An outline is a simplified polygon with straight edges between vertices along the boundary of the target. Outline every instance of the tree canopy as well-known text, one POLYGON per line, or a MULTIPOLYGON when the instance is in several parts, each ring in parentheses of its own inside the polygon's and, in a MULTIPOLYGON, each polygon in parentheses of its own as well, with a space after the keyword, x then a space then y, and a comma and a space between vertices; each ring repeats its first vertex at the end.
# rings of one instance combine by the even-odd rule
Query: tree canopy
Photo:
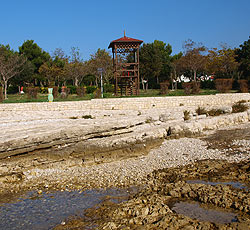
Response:
MULTIPOLYGON (((79 47, 72 47, 69 56, 60 48, 57 48, 50 54, 42 49, 34 40, 26 40, 19 48, 19 52, 12 50, 9 45, 0 45, 0 83, 6 92, 9 85, 16 86, 28 86, 29 84, 37 86, 47 86, 53 84, 58 86, 67 85, 72 85, 76 86, 85 85, 94 85, 98 86, 100 83, 100 75, 97 70, 99 68, 104 68, 103 77, 104 83, 109 84, 114 83, 112 58, 109 52, 104 49, 98 49, 92 54, 88 60, 83 60, 79 47)), ((196 42, 190 39, 184 42, 182 52, 172 55, 172 49, 171 45, 159 40, 149 43, 144 43, 140 48, 140 82, 152 88, 159 88, 159 83, 167 81, 174 82, 182 75, 192 80, 196 81, 199 76, 212 75, 216 78, 246 79, 250 80, 250 36, 249 39, 242 44, 237 48, 233 49, 224 44, 217 48, 206 48, 202 43, 196 42)), ((133 54, 118 57, 125 62, 133 62, 133 54)))
POLYGON ((162 41, 155 40, 153 43, 145 43, 140 49, 140 74, 142 78, 143 79, 148 80, 151 84, 152 85, 156 85, 160 83, 160 81, 162 81, 166 80, 170 78, 171 66, 171 58, 172 48, 170 44, 167 45, 162 41))
POLYGON ((236 58, 239 63, 239 70, 242 72, 243 78, 248 79, 250 80, 250 37, 249 35, 249 39, 242 44, 241 44, 239 49, 236 50, 236 54, 237 56, 236 58))
POLYGON ((4 89, 5 99, 7 99, 7 95, 8 81, 12 78, 18 74, 23 71, 23 67, 26 61, 26 58, 22 55, 20 55, 16 52, 10 49, 10 47, 8 44, 7 46, 1 45, 0 48, 0 81, 4 89))

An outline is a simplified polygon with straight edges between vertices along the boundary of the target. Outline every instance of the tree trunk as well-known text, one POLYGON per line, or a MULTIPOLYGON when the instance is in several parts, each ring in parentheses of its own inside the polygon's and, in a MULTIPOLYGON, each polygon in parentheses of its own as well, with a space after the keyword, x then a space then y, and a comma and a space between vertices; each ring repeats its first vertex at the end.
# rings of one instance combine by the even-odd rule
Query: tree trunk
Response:
POLYGON ((195 69, 194 74, 194 80, 196 83, 196 74, 197 74, 195 69))
POLYGON ((142 86, 144 91, 145 91, 145 87, 144 80, 145 79, 141 78, 142 86))
POLYGON ((5 99, 9 99, 7 97, 7 81, 4 81, 4 91, 5 99))
POLYGON ((78 78, 75 78, 74 86, 75 85, 77 88, 78 84, 78 78))

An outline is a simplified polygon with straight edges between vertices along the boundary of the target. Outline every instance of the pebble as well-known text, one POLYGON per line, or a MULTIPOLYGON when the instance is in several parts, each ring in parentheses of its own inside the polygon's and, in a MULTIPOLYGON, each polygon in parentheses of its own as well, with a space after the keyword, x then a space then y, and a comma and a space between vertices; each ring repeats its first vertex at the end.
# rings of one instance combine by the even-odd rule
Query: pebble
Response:
POLYGON ((32 169, 25 173, 26 179, 29 183, 39 183, 46 179, 48 183, 57 184, 57 186, 61 184, 61 189, 83 188, 100 187, 110 187, 114 186, 119 187, 127 186, 132 184, 137 185, 143 184, 146 180, 148 175, 155 170, 186 165, 199 160, 216 159, 226 160, 230 162, 237 162, 249 159, 250 154, 249 145, 249 141, 243 140, 238 141, 237 143, 245 143, 240 147, 247 151, 247 154, 226 155, 226 152, 216 149, 207 149, 207 144, 205 141, 195 138, 182 138, 180 139, 165 140, 160 147, 151 150, 148 155, 136 158, 128 159, 115 162, 107 163, 85 167, 80 166, 64 167, 60 164, 60 168, 32 169), (248 145, 245 144, 247 141, 248 145))

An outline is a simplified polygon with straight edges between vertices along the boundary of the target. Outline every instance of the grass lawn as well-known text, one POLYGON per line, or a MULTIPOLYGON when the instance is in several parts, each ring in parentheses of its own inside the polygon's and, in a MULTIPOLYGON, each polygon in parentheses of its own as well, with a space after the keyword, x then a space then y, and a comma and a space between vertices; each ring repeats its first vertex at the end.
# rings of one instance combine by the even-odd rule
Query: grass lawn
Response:
MULTIPOLYGON (((48 100, 48 95, 46 94, 42 94, 38 93, 37 99, 29 99, 26 94, 22 95, 16 94, 10 94, 8 95, 8 99, 4 100, 3 103, 15 103, 36 102, 47 102, 48 100)), ((160 94, 160 90, 156 89, 150 89, 146 91, 140 90, 140 95, 138 96, 131 96, 134 97, 153 97, 174 96, 187 96, 182 89, 177 90, 173 91, 170 90, 168 94, 166 95, 162 95, 160 94)), ((54 101, 74 101, 89 100, 94 98, 94 94, 87 94, 87 95, 83 97, 79 97, 75 94, 71 94, 65 99, 60 98, 62 97, 55 98, 54 101)), ((201 90, 199 94, 196 95, 209 95, 219 93, 215 90, 211 90, 205 89, 207 90, 201 90)), ((117 98, 111 93, 104 93, 104 98, 117 98)), ((237 91, 231 91, 231 93, 235 93, 237 91)))

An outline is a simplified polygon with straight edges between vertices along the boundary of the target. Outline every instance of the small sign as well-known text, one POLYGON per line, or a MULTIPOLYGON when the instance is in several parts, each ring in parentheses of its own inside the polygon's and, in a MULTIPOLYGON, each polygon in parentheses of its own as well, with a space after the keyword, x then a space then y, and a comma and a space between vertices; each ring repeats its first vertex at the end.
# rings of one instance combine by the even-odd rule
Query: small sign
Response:
POLYGON ((100 73, 104 72, 104 69, 103 68, 99 68, 97 69, 98 73, 100 73))

